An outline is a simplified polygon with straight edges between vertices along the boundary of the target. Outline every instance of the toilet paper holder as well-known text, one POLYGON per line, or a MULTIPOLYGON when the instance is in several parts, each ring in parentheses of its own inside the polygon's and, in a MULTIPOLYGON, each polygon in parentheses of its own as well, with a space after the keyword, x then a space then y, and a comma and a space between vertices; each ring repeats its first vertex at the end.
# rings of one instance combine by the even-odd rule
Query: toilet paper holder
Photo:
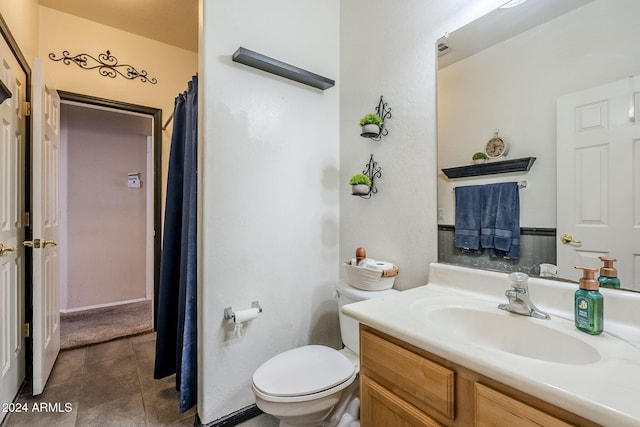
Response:
MULTIPOLYGON (((235 322, 235 313, 232 308, 233 307, 229 306, 224 308, 224 318, 227 320, 234 320, 235 322)), ((262 313, 262 308, 259 303, 258 301, 253 301, 251 304, 251 308, 253 308, 258 309, 258 313, 262 313)))

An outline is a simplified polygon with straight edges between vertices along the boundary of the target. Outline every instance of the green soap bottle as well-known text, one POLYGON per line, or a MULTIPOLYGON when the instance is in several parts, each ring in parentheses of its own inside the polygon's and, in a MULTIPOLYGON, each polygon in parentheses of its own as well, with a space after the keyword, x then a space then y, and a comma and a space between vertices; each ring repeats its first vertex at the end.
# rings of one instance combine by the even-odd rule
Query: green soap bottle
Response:
POLYGON ((613 288, 620 288, 620 281, 617 275, 617 269, 614 268, 613 263, 618 259, 608 258, 600 256, 599 259, 603 261, 604 265, 600 270, 600 275, 598 278, 599 285, 602 287, 613 288))
POLYGON ((579 282, 580 289, 575 292, 575 327, 582 331, 594 335, 599 334, 603 332, 603 322, 604 300, 602 294, 598 291, 599 287, 598 281, 593 277, 599 268, 579 267, 574 267, 574 268, 583 270, 583 276, 579 282))

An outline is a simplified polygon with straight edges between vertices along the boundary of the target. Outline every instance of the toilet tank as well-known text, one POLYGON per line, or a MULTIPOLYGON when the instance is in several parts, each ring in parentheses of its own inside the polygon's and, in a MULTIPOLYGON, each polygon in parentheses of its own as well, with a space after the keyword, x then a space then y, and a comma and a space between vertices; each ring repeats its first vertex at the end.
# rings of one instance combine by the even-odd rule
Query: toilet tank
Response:
POLYGON ((364 291, 350 286, 346 283, 341 281, 335 286, 338 293, 339 311, 339 318, 342 341, 347 348, 356 354, 359 354, 359 322, 352 318, 343 314, 341 310, 344 305, 362 301, 370 299, 383 297, 397 293, 398 291, 394 289, 390 289, 381 291, 364 291))

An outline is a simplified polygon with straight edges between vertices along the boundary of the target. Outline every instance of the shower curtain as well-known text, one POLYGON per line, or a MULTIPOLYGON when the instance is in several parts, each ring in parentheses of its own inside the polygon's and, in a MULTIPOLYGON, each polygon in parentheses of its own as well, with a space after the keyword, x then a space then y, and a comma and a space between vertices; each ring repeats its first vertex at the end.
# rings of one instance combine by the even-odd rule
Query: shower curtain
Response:
POLYGON ((176 388, 180 394, 179 408, 182 413, 195 405, 197 400, 197 315, 196 310, 197 236, 196 221, 197 181, 197 105, 198 79, 196 75, 188 85, 188 90, 176 97, 174 107, 174 122, 168 172, 165 213, 158 298, 156 354, 154 372, 154 379, 160 379, 176 373, 176 388))

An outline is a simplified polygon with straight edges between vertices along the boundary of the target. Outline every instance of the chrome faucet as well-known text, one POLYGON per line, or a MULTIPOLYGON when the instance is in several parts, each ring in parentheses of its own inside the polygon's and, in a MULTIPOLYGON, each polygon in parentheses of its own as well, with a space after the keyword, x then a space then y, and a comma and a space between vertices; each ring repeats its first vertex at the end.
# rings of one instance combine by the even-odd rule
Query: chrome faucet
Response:
POLYGON ((509 301, 507 304, 500 304, 497 308, 522 315, 543 319, 550 319, 550 316, 546 313, 538 309, 531 301, 528 290, 528 285, 527 283, 528 277, 525 273, 515 272, 508 276, 512 283, 511 289, 507 290, 505 294, 509 301))

